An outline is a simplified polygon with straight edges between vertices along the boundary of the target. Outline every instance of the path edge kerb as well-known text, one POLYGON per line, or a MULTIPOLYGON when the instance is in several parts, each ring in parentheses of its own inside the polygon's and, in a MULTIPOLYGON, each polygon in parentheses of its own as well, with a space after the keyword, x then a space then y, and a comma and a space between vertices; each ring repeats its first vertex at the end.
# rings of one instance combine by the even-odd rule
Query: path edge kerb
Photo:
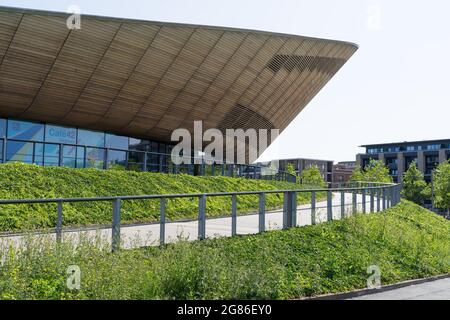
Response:
POLYGON ((409 280, 393 284, 383 286, 377 289, 361 289, 349 292, 344 293, 332 294, 328 294, 311 297, 301 298, 298 300, 340 300, 353 298, 367 295, 380 293, 409 286, 430 282, 443 279, 450 278, 450 273, 446 273, 448 274, 444 274, 431 277, 409 280))

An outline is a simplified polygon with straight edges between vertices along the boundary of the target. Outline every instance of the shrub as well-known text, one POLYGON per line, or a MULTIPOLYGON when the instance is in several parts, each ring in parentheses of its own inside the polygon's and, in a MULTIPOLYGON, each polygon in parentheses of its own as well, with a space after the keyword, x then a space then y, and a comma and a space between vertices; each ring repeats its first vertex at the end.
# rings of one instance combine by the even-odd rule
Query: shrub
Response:
POLYGON ((359 167, 355 168, 349 181, 357 182, 355 181, 370 182, 391 183, 393 182, 392 178, 389 174, 389 170, 387 167, 382 161, 378 160, 371 159, 367 165, 363 168, 359 167))
POLYGON ((433 173, 434 192, 435 194, 434 205, 439 208, 446 209, 450 210, 450 162, 443 162, 437 166, 433 173))
POLYGON ((303 170, 301 174, 301 180, 302 184, 309 185, 316 187, 322 187, 320 188, 326 187, 326 183, 319 169, 316 165, 315 165, 303 170))
POLYGON ((422 173, 418 169, 415 161, 410 164, 408 169, 403 176, 403 182, 402 195, 405 199, 409 200, 418 204, 423 204, 425 200, 429 198, 431 194, 431 190, 425 181, 422 173))

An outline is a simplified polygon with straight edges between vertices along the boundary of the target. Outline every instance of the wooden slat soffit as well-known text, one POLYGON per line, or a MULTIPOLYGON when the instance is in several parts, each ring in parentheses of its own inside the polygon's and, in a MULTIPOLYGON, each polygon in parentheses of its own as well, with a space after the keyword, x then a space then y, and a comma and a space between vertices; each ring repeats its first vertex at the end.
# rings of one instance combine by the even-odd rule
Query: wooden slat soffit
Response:
POLYGON ((211 128, 276 128, 283 130, 352 55, 358 48, 352 43, 248 30, 86 16, 82 15, 82 29, 70 31, 66 25, 67 14, 7 8, 0 7, 0 116, 21 118, 108 131, 125 135, 169 141, 172 130, 182 127, 191 129, 195 120, 204 120, 204 129, 211 128))

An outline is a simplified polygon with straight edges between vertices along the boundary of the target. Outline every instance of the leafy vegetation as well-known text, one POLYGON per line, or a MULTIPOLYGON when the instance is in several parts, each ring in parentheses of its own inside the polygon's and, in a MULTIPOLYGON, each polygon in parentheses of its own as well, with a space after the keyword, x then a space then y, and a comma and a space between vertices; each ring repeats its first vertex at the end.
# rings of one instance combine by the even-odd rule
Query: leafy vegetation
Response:
MULTIPOLYGON (((213 177, 197 177, 181 174, 177 175, 113 170, 83 169, 75 169, 60 167, 46 167, 16 163, 0 165, 0 199, 14 199, 76 197, 93 197, 158 194, 202 193, 236 191, 285 190, 299 188, 298 185, 286 182, 242 179, 217 176, 213 177)), ((56 204, 34 204, 30 205, 0 205, 0 231, 5 231, 54 227, 56 219, 56 204)), ((91 202, 89 203, 64 203, 63 208, 64 216, 63 221, 64 225, 76 225, 107 224, 111 223, 111 202, 91 202)), ((149 200, 122 201, 122 222, 150 222, 159 220, 159 199, 149 200)), ((167 210, 167 219, 174 220, 184 218, 195 218, 198 214, 198 199, 194 198, 168 199, 167 210)), ((231 211, 230 197, 207 197, 207 216, 229 215, 231 211)), ((240 213, 255 211, 258 207, 258 195, 238 196, 238 209, 240 213)), ((266 197, 267 208, 277 208, 283 206, 283 194, 271 194, 266 197)), ((298 198, 299 204, 310 200, 310 195, 299 192, 298 198)))
POLYGON ((319 169, 316 165, 315 165, 303 170, 301 174, 301 183, 307 185, 311 185, 315 186, 326 187, 327 185, 319 169))
POLYGON ((408 169, 403 176, 403 181, 402 196, 406 199, 416 203, 420 205, 424 203, 425 200, 430 198, 431 194, 431 190, 427 183, 424 181, 424 176, 418 169, 415 161, 410 164, 408 169))
POLYGON ((437 166, 433 173, 434 192, 435 194, 434 205, 438 208, 446 209, 450 210, 450 162, 443 162, 437 166))
POLYGON ((370 159, 369 163, 363 168, 359 167, 355 168, 351 177, 349 181, 377 182, 384 183, 392 183, 392 178, 389 174, 389 170, 387 166, 383 162, 379 160, 370 159))
POLYGON ((296 172, 294 165, 292 163, 288 163, 286 166, 286 172, 290 174, 295 176, 297 175, 296 172))
POLYGON ((48 241, 31 241, 20 249, 2 249, 3 262, 0 268, 0 298, 5 299, 286 299, 351 290, 366 287, 367 267, 375 264, 380 268, 382 284, 386 284, 450 272, 450 222, 404 199, 400 204, 382 213, 353 216, 344 220, 280 231, 272 231, 257 235, 215 239, 196 242, 184 242, 160 248, 156 247, 136 250, 124 250, 111 254, 107 245, 101 246, 97 243, 85 240, 75 249, 71 243, 65 243, 57 249, 48 241), (79 291, 67 289, 67 267, 77 264, 81 271, 81 286, 79 291))

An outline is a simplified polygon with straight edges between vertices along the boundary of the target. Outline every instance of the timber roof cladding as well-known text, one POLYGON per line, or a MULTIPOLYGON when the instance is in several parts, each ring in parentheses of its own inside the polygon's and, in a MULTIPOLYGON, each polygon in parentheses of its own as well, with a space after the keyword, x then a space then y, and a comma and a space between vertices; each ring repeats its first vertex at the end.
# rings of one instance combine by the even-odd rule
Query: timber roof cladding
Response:
POLYGON ((357 49, 356 45, 344 42, 249 30, 121 19, 81 15, 81 30, 70 30, 65 26, 69 14, 0 7, 0 115, 108 131, 124 135, 170 141, 171 131, 180 127, 192 130, 194 120, 204 120, 203 128, 240 128, 244 127, 284 129, 357 49))

